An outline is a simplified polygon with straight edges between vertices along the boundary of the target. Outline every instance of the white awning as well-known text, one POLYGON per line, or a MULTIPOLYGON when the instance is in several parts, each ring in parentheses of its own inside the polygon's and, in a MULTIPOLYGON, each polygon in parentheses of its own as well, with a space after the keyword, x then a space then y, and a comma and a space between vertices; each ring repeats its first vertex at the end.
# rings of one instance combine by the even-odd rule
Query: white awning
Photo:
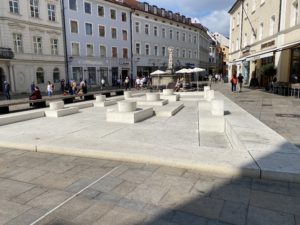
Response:
POLYGON ((268 52, 263 54, 258 54, 254 56, 251 56, 246 59, 246 61, 252 61, 264 58, 271 57, 274 55, 273 49, 272 52, 268 52))

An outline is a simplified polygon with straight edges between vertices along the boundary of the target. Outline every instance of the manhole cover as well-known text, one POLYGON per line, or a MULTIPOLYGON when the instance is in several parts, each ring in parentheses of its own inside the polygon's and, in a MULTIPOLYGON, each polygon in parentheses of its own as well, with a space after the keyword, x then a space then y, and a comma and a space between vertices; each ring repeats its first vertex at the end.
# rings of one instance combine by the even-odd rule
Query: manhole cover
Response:
POLYGON ((265 106, 272 106, 272 104, 262 104, 263 108, 265 106))
POLYGON ((274 114, 278 117, 282 117, 295 118, 300 118, 300 115, 294 114, 274 114))

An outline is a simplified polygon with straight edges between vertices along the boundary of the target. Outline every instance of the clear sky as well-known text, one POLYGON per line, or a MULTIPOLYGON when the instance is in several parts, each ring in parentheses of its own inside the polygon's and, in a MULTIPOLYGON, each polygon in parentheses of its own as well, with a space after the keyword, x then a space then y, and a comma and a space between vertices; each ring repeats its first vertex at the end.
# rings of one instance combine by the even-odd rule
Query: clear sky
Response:
MULTIPOLYGON (((195 19, 205 26, 208 27, 211 32, 218 32, 224 34, 225 36, 229 36, 229 18, 228 11, 236 0, 144 0, 145 1, 152 5, 156 5, 161 8, 165 8, 167 10, 171 10, 174 12, 178 12, 183 15, 190 17, 194 20, 195 19)), ((139 1, 143 2, 143 0, 139 1)))

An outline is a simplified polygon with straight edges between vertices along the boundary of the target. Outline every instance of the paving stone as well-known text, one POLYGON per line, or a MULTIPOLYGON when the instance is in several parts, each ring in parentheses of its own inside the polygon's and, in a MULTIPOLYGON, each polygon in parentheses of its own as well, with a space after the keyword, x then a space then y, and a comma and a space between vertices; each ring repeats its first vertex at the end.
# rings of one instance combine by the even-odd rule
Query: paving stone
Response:
POLYGON ((17 181, 15 181, 6 179, 4 180, 0 180, 0 199, 6 198, 7 199, 13 198, 14 197, 31 189, 35 186, 30 184, 29 184, 17 181))
POLYGON ((125 198, 121 198, 120 201, 118 201, 117 205, 121 207, 135 211, 143 212, 143 208, 145 207, 146 203, 140 201, 132 200, 125 198))
POLYGON ((25 182, 29 182, 34 179, 39 177, 47 173, 46 171, 39 170, 33 169, 29 169, 27 170, 26 170, 16 175, 11 177, 11 179, 25 182))
POLYGON ((242 225, 246 224, 247 210, 247 206, 246 204, 228 201, 225 201, 224 206, 221 213, 220 220, 225 222, 237 225, 242 225))
POLYGON ((159 174, 160 173, 170 175, 179 176, 183 175, 186 170, 184 169, 170 167, 166 167, 162 166, 156 170, 155 173, 155 174, 159 174))
POLYGON ((161 200, 160 199, 159 205, 165 208, 173 208, 178 207, 196 199, 201 198, 201 194, 200 196, 197 192, 187 192, 179 191, 175 189, 170 189, 164 196, 161 200))
POLYGON ((33 188, 27 191, 20 194, 13 198, 11 199, 15 202, 17 202, 21 204, 25 204, 29 201, 46 192, 47 190, 46 188, 36 187, 33 188))
POLYGON ((90 178, 81 178, 65 188, 64 190, 70 192, 76 193, 80 191, 92 183, 94 180, 90 178))
POLYGON ((291 196, 300 197, 300 184, 290 183, 289 186, 289 193, 291 196))
POLYGON ((46 213, 45 211, 38 209, 36 209, 32 208, 20 215, 11 220, 7 223, 4 225, 13 225, 30 224, 39 218, 46 213))
POLYGON ((255 190, 270 192, 274 193, 285 194, 289 194, 289 188, 288 183, 272 181, 262 180, 258 180, 254 179, 252 185, 252 189, 255 190))
POLYGON ((123 182, 124 180, 117 177, 110 177, 108 176, 98 182, 91 187, 93 189, 102 192, 109 192, 123 182))
POLYGON ((100 195, 101 193, 102 192, 89 188, 85 190, 82 192, 81 192, 79 196, 81 196, 89 199, 93 199, 100 195))
POLYGON ((215 182, 213 181, 208 181, 198 180, 195 184, 193 188, 193 191, 197 192, 200 195, 206 195, 204 194, 208 195, 213 191, 215 184, 215 182))
POLYGON ((143 183, 152 173, 152 171, 149 171, 137 169, 129 169, 127 170, 118 177, 121 178, 130 182, 137 183, 143 183))
POLYGON ((251 192, 249 188, 245 188, 238 185, 225 185, 225 186, 215 189, 211 194, 212 197, 236 202, 248 204, 248 203, 250 199, 250 194, 251 192))
POLYGON ((172 222, 158 218, 153 218, 155 219, 149 219, 149 221, 147 221, 146 225, 179 225, 176 223, 172 222))
POLYGON ((253 179, 249 178, 233 178, 231 182, 231 184, 236 185, 243 186, 241 187, 248 188, 252 188, 252 185, 253 179))
POLYGON ((188 212, 193 214, 211 219, 219 219, 220 214, 223 207, 224 202, 223 200, 215 199, 207 197, 199 197, 201 198, 192 201, 187 204, 186 204, 180 208, 183 211, 188 212))
POLYGON ((208 220, 202 217, 196 216, 192 214, 187 213, 178 211, 177 210, 174 214, 174 215, 171 220, 171 221, 177 223, 175 224, 187 225, 185 224, 194 225, 206 225, 208 220))
POLYGON ((232 225, 227 223, 226 223, 218 221, 219 220, 209 220, 207 224, 208 225, 232 225))
POLYGON ((14 166, 15 165, 11 165, 7 166, 4 166, 0 167, 0 177, 5 178, 10 178, 14 176, 18 175, 26 170, 26 168, 14 166))
MULTIPOLYGON (((58 162, 58 159, 54 160, 51 161, 47 163, 36 167, 36 169, 41 170, 42 170, 55 173, 63 173, 72 168, 76 165, 68 161, 63 160, 59 158, 60 159, 58 162)), ((66 157, 65 159, 67 159, 66 157)), ((70 161, 72 161, 71 159, 70 161)))
POLYGON ((61 203, 71 196, 71 193, 69 193, 57 190, 50 190, 40 195, 28 202, 26 204, 33 207, 45 210, 49 210, 53 208, 61 203))
POLYGON ((124 197, 134 190, 137 186, 137 184, 135 183, 130 182, 126 181, 124 181, 121 183, 116 187, 112 190, 112 193, 119 195, 124 197))
POLYGON ((247 224, 252 225, 295 225, 295 223, 294 216, 290 214, 274 211, 269 210, 250 206, 249 209, 247 220, 247 224))
POLYGON ((93 199, 97 200, 111 203, 112 204, 118 204, 118 203, 122 198, 123 197, 112 193, 101 193, 98 195, 93 199))
POLYGON ((300 216, 295 216, 296 225, 300 225, 300 216))
POLYGON ((18 216, 19 216, 31 208, 31 207, 23 205, 9 201, 0 199, 0 224, 4 224, 17 217, 18 216))

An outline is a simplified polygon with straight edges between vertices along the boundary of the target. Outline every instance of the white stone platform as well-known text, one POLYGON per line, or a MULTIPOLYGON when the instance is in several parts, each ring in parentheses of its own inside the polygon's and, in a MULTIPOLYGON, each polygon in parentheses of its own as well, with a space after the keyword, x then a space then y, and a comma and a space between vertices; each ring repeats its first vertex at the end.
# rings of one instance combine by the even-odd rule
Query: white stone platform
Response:
POLYGON ((184 103, 180 102, 172 102, 165 106, 161 107, 154 107, 154 111, 156 116, 163 117, 170 117, 176 115, 180 110, 184 108, 184 103))
POLYGON ((117 104, 117 101, 115 100, 106 100, 106 96, 104 95, 97 95, 96 97, 96 101, 93 102, 93 106, 96 107, 105 107, 117 104))
POLYGON ((49 117, 56 118, 65 116, 77 113, 79 112, 79 108, 77 107, 64 107, 64 102, 62 101, 57 101, 55 102, 50 102, 49 105, 49 109, 46 109, 45 112, 46 117, 49 117))

